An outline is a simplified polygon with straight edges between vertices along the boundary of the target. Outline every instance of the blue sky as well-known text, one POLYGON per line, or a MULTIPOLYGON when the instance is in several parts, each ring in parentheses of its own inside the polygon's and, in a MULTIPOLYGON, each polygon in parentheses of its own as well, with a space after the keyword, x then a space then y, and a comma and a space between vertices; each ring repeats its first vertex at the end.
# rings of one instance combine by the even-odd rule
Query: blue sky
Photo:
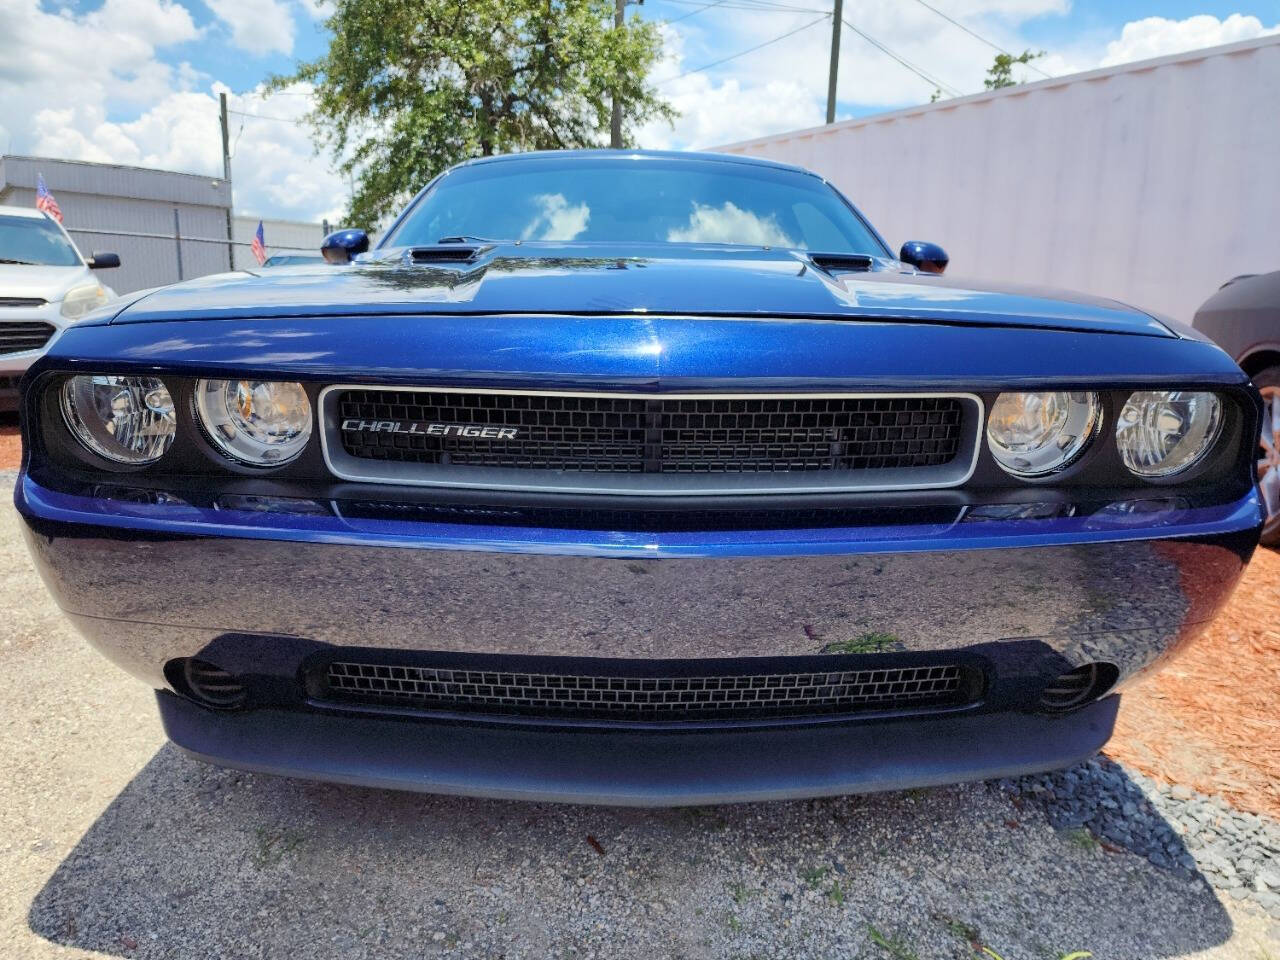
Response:
MULTIPOLYGON (((295 122, 310 102, 305 87, 265 100, 259 91, 264 78, 320 54, 328 43, 323 25, 326 0, 0 0, 0 151, 133 164, 217 175, 221 169, 217 126, 217 92, 232 94, 236 205, 244 213, 291 219, 337 218, 348 187, 333 171, 330 158, 315 155, 304 128, 295 122)), ((936 7, 1004 50, 1045 49, 1039 69, 1058 75, 1257 36, 1280 28, 1280 3, 1151 2, 1118 0, 845 0, 845 19, 957 95, 978 92, 995 51, 927 8, 936 7)), ((682 114, 674 126, 653 125, 638 132, 641 146, 700 149, 823 122, 832 0, 648 0, 628 13, 663 23, 664 55, 650 78, 682 114), (697 69, 762 43, 768 46, 705 71, 697 69)), ((846 29, 843 36, 838 116, 858 116, 925 102, 935 87, 846 29)))

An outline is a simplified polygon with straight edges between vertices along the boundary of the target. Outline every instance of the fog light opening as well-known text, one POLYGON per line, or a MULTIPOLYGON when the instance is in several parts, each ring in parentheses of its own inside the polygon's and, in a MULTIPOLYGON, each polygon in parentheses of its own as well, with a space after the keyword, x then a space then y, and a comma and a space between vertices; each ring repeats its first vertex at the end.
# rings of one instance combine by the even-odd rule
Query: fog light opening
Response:
POLYGON ((1106 694, 1115 684, 1118 678, 1118 669, 1112 664, 1104 662, 1093 662, 1074 669, 1059 676, 1042 691, 1039 704, 1043 710, 1050 712, 1065 712, 1094 701, 1106 694))
POLYGON ((170 663, 169 680, 181 692, 205 706, 220 709, 230 709, 240 706, 246 699, 247 691, 243 683, 230 673, 208 662, 195 658, 186 658, 170 663))

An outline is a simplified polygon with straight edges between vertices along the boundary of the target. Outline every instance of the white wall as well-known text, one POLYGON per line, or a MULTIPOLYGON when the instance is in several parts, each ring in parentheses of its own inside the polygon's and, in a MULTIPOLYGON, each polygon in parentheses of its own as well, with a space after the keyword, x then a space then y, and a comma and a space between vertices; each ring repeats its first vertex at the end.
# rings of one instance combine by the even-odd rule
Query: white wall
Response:
POLYGON ((1056 286, 1119 299, 1189 322, 1197 307, 1226 280, 1239 274, 1280 268, 1280 39, 1269 37, 999 91, 718 148, 800 164, 821 174, 852 199, 895 248, 908 239, 933 240, 947 248, 954 276, 1056 286))

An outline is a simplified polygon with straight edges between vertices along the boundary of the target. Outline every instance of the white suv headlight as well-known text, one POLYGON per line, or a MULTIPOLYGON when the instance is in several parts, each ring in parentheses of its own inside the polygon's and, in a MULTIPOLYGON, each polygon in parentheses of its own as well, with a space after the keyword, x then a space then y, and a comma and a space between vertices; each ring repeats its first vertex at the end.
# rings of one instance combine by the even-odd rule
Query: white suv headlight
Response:
POLYGON ((74 288, 67 293, 63 299, 60 311, 62 316, 68 319, 77 319, 108 302, 107 292, 101 284, 95 282, 74 288))

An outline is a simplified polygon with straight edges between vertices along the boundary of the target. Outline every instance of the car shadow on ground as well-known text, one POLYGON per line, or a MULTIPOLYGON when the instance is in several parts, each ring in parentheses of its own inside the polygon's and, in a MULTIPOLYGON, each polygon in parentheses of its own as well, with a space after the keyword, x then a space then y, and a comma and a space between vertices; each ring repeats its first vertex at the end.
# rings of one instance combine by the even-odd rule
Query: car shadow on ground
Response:
POLYGON ((1009 798, 996 783, 827 800, 661 810, 580 807, 439 797, 326 785, 216 769, 189 759, 166 744, 105 810, 36 896, 28 914, 32 931, 58 944, 122 956, 414 957, 444 953, 487 956, 828 956, 971 957, 980 943, 1004 957, 1056 958, 1077 949, 1107 958, 1179 956, 1222 943, 1232 935, 1232 923, 1202 878, 1158 869, 1144 859, 1051 826, 1035 802, 1009 798))

